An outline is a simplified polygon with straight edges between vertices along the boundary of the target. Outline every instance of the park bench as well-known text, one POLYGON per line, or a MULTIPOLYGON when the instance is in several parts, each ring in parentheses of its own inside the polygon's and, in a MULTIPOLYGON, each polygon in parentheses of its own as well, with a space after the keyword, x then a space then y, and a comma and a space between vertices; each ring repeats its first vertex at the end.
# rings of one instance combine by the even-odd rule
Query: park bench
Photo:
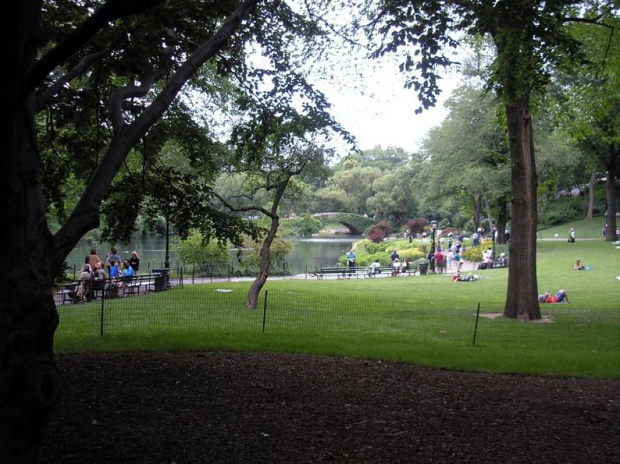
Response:
POLYGON ((323 279, 325 275, 336 275, 337 279, 343 278, 343 279, 362 276, 368 273, 368 270, 365 268, 349 268, 344 266, 342 267, 323 267, 316 270, 314 274, 319 280, 323 279))
POLYGON ((498 260, 495 260, 492 266, 488 263, 482 262, 478 264, 477 269, 480 270, 490 269, 497 268, 503 268, 507 267, 508 264, 507 260, 502 261, 498 260))
POLYGON ((394 274, 394 269, 389 266, 383 266, 376 268, 379 272, 371 273, 369 269, 366 270, 367 277, 371 277, 372 278, 378 275, 391 276, 408 276, 415 275, 418 270, 418 265, 410 264, 405 270, 399 269, 398 273, 394 274))
POLYGON ((60 296, 60 304, 72 303, 76 303, 80 301, 75 290, 77 286, 77 282, 71 282, 73 283, 62 284, 57 294, 60 296))

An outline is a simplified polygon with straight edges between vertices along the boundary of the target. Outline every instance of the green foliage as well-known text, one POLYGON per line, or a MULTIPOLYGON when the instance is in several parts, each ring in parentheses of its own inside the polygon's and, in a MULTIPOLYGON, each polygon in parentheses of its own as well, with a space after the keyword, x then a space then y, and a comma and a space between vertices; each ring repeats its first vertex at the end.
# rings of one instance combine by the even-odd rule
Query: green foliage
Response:
POLYGON ((470 247, 465 250, 462 254, 463 259, 473 262, 481 262, 482 260, 482 254, 484 250, 483 247, 479 246, 477 247, 470 247))
MULTIPOLYGON (((384 241, 377 243, 372 242, 372 241, 367 240, 364 242, 367 242, 364 246, 367 252, 372 254, 373 253, 378 253, 385 252, 390 246, 390 242, 386 242, 384 241)), ((360 243, 362 242, 357 242, 360 243)))
MULTIPOLYGON (((368 266, 376 259, 383 265, 387 265, 391 262, 390 257, 391 253, 396 249, 399 254, 401 259, 407 259, 414 261, 421 259, 425 256, 424 251, 416 245, 415 241, 412 245, 407 240, 385 241, 378 243, 373 243, 370 239, 365 239, 355 243, 353 247, 357 257, 357 262, 359 266, 368 266)), ((342 264, 345 264, 346 259, 341 259, 342 264)))
POLYGON ((179 241, 177 245, 177 254, 181 263, 188 265, 201 266, 206 263, 224 263, 230 261, 230 255, 226 247, 222 244, 216 241, 212 241, 205 243, 203 237, 198 230, 192 229, 187 238, 179 241))
MULTIPOLYGON (((244 274, 255 275, 256 271, 259 267, 261 258, 260 254, 260 250, 262 246, 262 242, 257 242, 251 241, 245 244, 249 251, 245 251, 242 255, 240 266, 244 274)), ((292 243, 287 240, 277 238, 273 240, 270 249, 270 272, 283 265, 286 259, 286 256, 290 251, 292 247, 292 243)))
POLYGON ((311 213, 305 213, 303 217, 301 218, 299 227, 300 235, 305 237, 309 237, 319 232, 321 228, 321 221, 318 220, 312 217, 311 213))
POLYGON ((539 223, 542 225, 555 225, 568 222, 576 219, 581 215, 580 206, 583 202, 583 200, 579 198, 574 198, 566 197, 556 201, 549 203, 543 214, 539 218, 539 223))

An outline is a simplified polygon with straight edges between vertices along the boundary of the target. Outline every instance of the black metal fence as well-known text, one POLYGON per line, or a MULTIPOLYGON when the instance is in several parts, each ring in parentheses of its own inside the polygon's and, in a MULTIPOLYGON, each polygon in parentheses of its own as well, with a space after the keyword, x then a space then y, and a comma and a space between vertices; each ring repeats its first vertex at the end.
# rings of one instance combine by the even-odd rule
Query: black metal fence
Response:
POLYGON ((155 337, 165 335, 204 335, 212 337, 246 334, 337 340, 347 338, 357 340, 361 343, 423 342, 469 344, 500 343, 550 343, 560 345, 567 342, 583 346, 584 350, 620 349, 620 309, 591 309, 578 307, 574 304, 546 306, 541 322, 527 324, 501 317, 502 309, 450 301, 419 301, 412 297, 386 300, 383 295, 363 298, 359 297, 324 295, 311 290, 262 292, 256 311, 245 309, 246 290, 226 288, 225 284, 179 285, 168 291, 153 291, 110 298, 101 298, 83 303, 59 305, 60 325, 55 338, 59 341, 69 341, 92 337, 155 337))

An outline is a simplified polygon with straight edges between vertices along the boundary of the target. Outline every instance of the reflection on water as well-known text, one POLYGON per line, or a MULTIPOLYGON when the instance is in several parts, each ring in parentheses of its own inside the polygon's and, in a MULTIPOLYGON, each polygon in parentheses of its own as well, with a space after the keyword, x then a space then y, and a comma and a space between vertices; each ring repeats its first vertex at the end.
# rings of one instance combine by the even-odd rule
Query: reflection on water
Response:
MULTIPOLYGON (((358 236, 344 236, 332 238, 322 238, 292 239, 293 247, 287 258, 287 266, 290 273, 297 274, 311 272, 316 268, 328 266, 334 266, 338 263, 338 259, 348 251, 354 242, 362 238, 358 236)), ((128 259, 133 250, 137 251, 141 259, 141 272, 147 272, 151 269, 163 267, 165 259, 165 237, 146 236, 135 240, 127 244, 118 244, 119 255, 124 259, 128 259)), ((75 248, 67 258, 67 263, 72 267, 78 268, 90 251, 92 245, 84 245, 75 248)), ((99 257, 103 260, 113 245, 101 243, 95 246, 99 257)), ((176 266, 177 254, 171 245, 170 254, 170 260, 173 266, 176 266)))
POLYGON ((338 259, 346 253, 351 247, 354 242, 361 238, 357 236, 350 236, 346 238, 320 238, 298 239, 293 241, 293 248, 287 257, 287 261, 289 270, 292 274, 311 272, 316 268, 334 266, 338 263, 338 259))

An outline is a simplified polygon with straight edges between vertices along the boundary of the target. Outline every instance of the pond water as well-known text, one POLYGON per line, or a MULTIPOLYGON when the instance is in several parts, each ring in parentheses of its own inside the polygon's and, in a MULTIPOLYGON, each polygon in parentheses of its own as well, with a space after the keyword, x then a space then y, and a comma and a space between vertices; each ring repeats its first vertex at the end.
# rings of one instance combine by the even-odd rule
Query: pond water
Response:
MULTIPOLYGON (((354 242, 360 240, 360 236, 342 236, 335 238, 322 238, 292 239, 293 247, 287 258, 287 267, 291 274, 299 274, 312 271, 316 268, 336 265, 340 256, 344 255, 351 247, 354 242)), ((165 259, 165 237, 147 236, 135 240, 127 244, 118 244, 117 248, 122 259, 128 259, 132 251, 137 251, 141 261, 140 272, 147 272, 152 269, 163 268, 165 259)), ((72 251, 67 258, 67 264, 73 269, 78 270, 93 246, 97 249, 99 258, 103 260, 111 248, 111 244, 101 243, 80 245, 72 251)), ((176 266, 177 256, 173 245, 171 243, 170 254, 170 261, 172 266, 176 266)))

